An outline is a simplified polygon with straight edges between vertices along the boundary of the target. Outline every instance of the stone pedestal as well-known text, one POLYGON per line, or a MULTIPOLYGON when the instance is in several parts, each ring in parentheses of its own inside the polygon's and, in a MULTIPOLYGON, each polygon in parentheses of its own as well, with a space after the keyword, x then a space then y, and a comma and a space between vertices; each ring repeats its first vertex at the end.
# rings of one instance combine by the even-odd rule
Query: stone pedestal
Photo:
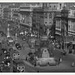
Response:
POLYGON ((49 56, 49 53, 47 49, 44 49, 42 54, 42 58, 49 58, 50 54, 49 56))

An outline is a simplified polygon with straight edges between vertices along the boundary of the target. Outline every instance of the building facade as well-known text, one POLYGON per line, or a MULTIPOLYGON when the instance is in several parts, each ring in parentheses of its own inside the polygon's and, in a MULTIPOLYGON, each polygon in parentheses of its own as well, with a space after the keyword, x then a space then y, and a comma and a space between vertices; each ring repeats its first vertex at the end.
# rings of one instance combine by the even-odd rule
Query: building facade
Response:
POLYGON ((32 25, 32 29, 39 32, 41 34, 39 35, 44 34, 44 13, 43 8, 36 8, 32 10, 34 11, 33 12, 32 23, 33 27, 32 25))
POLYGON ((0 17, 2 17, 2 7, 0 3, 0 17))
POLYGON ((20 4, 14 4, 16 3, 9 5, 10 11, 11 11, 10 14, 10 19, 17 22, 18 21, 20 20, 19 10, 20 4))
POLYGON ((47 26, 51 26, 53 24, 54 14, 55 12, 53 11, 57 10, 57 5, 59 4, 53 3, 45 3, 43 4, 44 12, 44 25, 47 26))
POLYGON ((33 16, 32 12, 33 14, 33 9, 36 8, 41 7, 41 3, 25 3, 21 5, 20 8, 20 22, 23 24, 27 25, 31 27, 32 25, 32 14, 33 16))
POLYGON ((55 18, 55 17, 58 13, 58 15, 62 13, 59 12, 62 10, 63 4, 61 3, 45 3, 43 4, 44 12, 44 25, 48 28, 50 29, 50 34, 51 36, 55 36, 56 30, 55 32, 55 28, 60 29, 61 24, 60 26, 61 23, 59 18, 58 20, 56 19, 55 18))
POLYGON ((70 36, 74 36, 75 34, 75 21, 74 23, 75 17, 75 3, 65 3, 66 7, 69 11, 68 16, 68 35, 70 36))
POLYGON ((69 29, 68 33, 70 36, 74 36, 75 34, 75 20, 74 22, 75 18, 75 10, 70 10, 70 12, 68 18, 69 18, 68 21, 68 29, 69 29))

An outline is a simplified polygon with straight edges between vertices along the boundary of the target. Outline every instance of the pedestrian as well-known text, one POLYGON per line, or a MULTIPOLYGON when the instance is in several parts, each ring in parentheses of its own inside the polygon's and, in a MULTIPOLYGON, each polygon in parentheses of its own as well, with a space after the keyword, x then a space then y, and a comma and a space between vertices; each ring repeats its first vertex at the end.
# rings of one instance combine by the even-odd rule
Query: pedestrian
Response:
POLYGON ((51 41, 49 44, 49 50, 50 56, 53 56, 54 48, 54 46, 51 41))
POLYGON ((72 53, 73 46, 71 41, 70 43, 69 49, 69 53, 72 53))

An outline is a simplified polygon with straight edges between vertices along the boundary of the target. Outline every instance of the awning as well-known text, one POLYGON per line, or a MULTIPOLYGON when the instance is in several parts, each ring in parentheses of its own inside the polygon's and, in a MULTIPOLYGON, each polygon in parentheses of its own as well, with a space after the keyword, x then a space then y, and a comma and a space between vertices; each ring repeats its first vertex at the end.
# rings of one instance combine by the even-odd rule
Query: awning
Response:
POLYGON ((20 23, 20 25, 25 27, 30 28, 30 26, 26 24, 20 23))

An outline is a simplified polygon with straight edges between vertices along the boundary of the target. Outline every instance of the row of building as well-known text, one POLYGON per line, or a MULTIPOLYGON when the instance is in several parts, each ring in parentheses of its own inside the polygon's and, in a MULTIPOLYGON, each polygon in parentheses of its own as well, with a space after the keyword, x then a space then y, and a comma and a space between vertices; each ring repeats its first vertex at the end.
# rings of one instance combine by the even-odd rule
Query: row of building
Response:
MULTIPOLYGON (((67 20, 68 24, 67 28, 68 30, 68 34, 71 35, 75 35, 75 20, 74 22, 75 18, 75 3, 3 3, 1 4, 0 5, 0 17, 5 18, 11 20, 17 21, 21 23, 22 25, 26 25, 32 27, 33 25, 35 30, 36 30, 35 28, 39 29, 39 26, 43 27, 44 26, 48 27, 46 28, 51 28, 53 24, 55 23, 55 28, 56 28, 55 31, 56 29, 56 34, 61 35, 61 31, 63 24, 62 26, 61 14, 61 10, 62 12, 64 5, 67 12, 68 10, 68 13, 65 13, 69 16, 67 18, 68 22, 67 20), (56 20, 55 17, 56 17, 57 17, 56 20), (55 19, 55 21, 54 23, 54 19, 55 19)), ((65 24, 65 21, 64 22, 65 24)))
MULTIPOLYGON (((8 3, 0 4, 0 16, 4 18, 9 18, 9 19, 13 19, 14 17, 16 17, 16 19, 18 18, 18 19, 20 19, 21 22, 25 23, 26 21, 28 24, 29 22, 27 22, 29 20, 30 21, 31 19, 29 19, 30 17, 32 17, 32 13, 31 12, 33 12, 34 9, 36 9, 36 8, 41 8, 41 9, 39 9, 39 10, 37 9, 39 11, 42 9, 43 11, 53 11, 53 10, 57 11, 57 10, 60 10, 61 9, 61 5, 59 6, 59 3, 10 3, 9 5, 8 3), (21 12, 19 13, 19 12, 21 12), (29 17, 29 18, 28 18, 29 17)), ((49 13, 44 13, 43 17, 44 16, 44 22, 46 25, 52 25, 52 23, 51 23, 52 22, 51 18, 53 19, 53 17, 51 17, 53 14, 49 12, 49 13), (48 21, 51 21, 51 22, 48 21)))

